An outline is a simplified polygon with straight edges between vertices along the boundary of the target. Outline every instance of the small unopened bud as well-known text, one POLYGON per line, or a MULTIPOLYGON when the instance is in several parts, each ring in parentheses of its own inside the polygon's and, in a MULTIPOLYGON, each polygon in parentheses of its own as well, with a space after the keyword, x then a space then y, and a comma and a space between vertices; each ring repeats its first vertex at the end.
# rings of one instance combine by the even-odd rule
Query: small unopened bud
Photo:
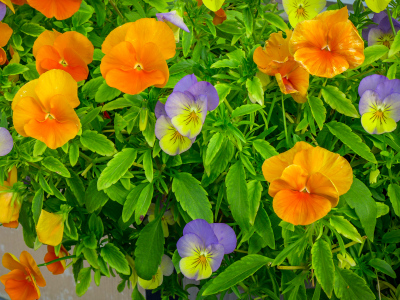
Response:
POLYGON ((377 179, 380 174, 380 173, 379 169, 375 170, 374 170, 370 172, 370 175, 369 180, 370 184, 375 184, 377 181, 377 179))

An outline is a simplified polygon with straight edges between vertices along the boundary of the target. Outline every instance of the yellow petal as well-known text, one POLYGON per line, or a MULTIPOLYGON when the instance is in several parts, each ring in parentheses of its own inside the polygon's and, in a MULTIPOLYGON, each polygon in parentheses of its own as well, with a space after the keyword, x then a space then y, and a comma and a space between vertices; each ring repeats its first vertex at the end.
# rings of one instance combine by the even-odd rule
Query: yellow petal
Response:
POLYGON ((224 2, 224 0, 203 0, 203 4, 209 9, 215 12, 219 10, 222 6, 224 2))
POLYGON ((161 285, 163 281, 163 275, 161 270, 160 267, 159 267, 156 274, 155 274, 151 280, 145 280, 139 277, 138 278, 138 282, 141 287, 147 290, 151 290, 155 289, 161 285))
POLYGON ((378 13, 386 9, 386 8, 391 1, 392 0, 365 0, 365 1, 367 5, 373 12, 378 13))
POLYGON ((52 213, 42 210, 40 217, 36 226, 37 235, 40 242, 47 245, 56 246, 60 244, 63 238, 64 224, 63 216, 59 214, 52 213))

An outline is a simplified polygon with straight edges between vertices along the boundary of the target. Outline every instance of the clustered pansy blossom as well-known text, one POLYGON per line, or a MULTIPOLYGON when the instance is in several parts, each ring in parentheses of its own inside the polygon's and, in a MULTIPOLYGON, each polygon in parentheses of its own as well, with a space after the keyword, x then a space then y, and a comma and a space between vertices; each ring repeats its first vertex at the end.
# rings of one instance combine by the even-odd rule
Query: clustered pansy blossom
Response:
MULTIPOLYGON (((389 18, 386 12, 382 12, 373 15, 372 21, 377 24, 367 26, 369 27, 363 30, 362 34, 364 39, 368 41, 368 46, 379 45, 384 45, 390 49, 394 41, 395 36, 393 32, 389 18)), ((392 17, 392 21, 396 32, 400 31, 400 22, 393 18, 392 17)))
POLYGON ((89 70, 87 65, 93 61, 94 47, 87 37, 77 32, 73 31, 66 32, 62 34, 55 30, 51 31, 46 30, 37 38, 33 46, 33 54, 36 60, 36 65, 38 73, 41 74, 53 69, 59 69, 68 73, 77 81, 86 80, 89 74, 89 70))
POLYGON ((360 83, 358 92, 361 99, 359 105, 359 111, 361 115, 361 123, 366 131, 371 134, 381 134, 394 131, 397 127, 397 122, 400 121, 400 80, 396 79, 390 80, 386 77, 382 75, 372 75, 364 78, 360 83))
POLYGON ((62 70, 51 70, 39 76, 39 79, 34 80, 24 85, 15 96, 12 103, 14 127, 19 134, 26 137, 32 137, 45 143, 49 148, 54 149, 62 146, 76 136, 80 128, 80 121, 74 109, 80 104, 78 96, 78 87, 76 81, 66 72, 62 70))
POLYGON ((109 86, 116 88, 125 93, 134 95, 140 93, 150 86, 153 86, 161 88, 165 86, 169 78, 169 69, 166 61, 175 56, 176 50, 176 46, 174 34, 169 26, 164 22, 149 18, 144 18, 131 23, 127 23, 113 30, 107 37, 102 45, 102 50, 105 55, 102 60, 100 68, 103 76, 109 86))
POLYGON ((32 256, 27 251, 23 251, 20 256, 19 260, 13 255, 9 253, 4 254, 2 261, 3 266, 11 272, 0 277, 0 282, 5 286, 5 290, 12 300, 36 300, 40 298, 40 291, 39 287, 46 287, 46 282, 40 270, 32 256))
POLYGON ((329 151, 320 147, 314 147, 307 143, 303 142, 297 142, 293 148, 285 152, 267 159, 264 163, 262 167, 263 174, 266 180, 270 185, 268 193, 273 199, 273 208, 276 214, 283 220, 295 225, 308 225, 322 218, 329 213, 332 207, 336 207, 339 201, 339 197, 347 192, 351 187, 353 180, 353 172, 349 162, 338 154, 329 151))
POLYGON ((17 183, 18 174, 17 172, 17 168, 14 166, 8 174, 7 180, 0 186, 0 222, 4 227, 13 228, 17 228, 19 224, 18 220, 22 203, 22 202, 18 194, 13 189, 14 184, 17 183))
POLYGON ((155 128, 156 137, 160 140, 160 146, 163 151, 172 156, 177 155, 189 149, 194 142, 196 138, 200 133, 208 111, 214 110, 219 104, 219 98, 218 93, 213 85, 207 82, 203 81, 198 82, 196 76, 194 74, 183 77, 176 85, 173 91, 166 101, 165 105, 160 102, 156 103, 155 113, 157 120, 155 128))
POLYGON ((178 252, 181 258, 179 265, 182 273, 187 278, 196 280, 207 279, 220 267, 224 254, 230 254, 235 250, 237 243, 236 235, 233 229, 229 226, 223 223, 218 223, 210 224, 206 221, 202 219, 197 219, 187 223, 183 230, 183 236, 178 240, 177 247, 178 252))

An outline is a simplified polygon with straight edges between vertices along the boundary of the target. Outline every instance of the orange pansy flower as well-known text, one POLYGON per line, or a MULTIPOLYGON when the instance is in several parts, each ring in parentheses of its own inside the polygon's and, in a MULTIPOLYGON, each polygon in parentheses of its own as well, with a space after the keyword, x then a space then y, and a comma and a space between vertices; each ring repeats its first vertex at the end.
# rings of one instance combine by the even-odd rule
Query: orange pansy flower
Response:
POLYGON ((32 7, 39 11, 43 14, 48 18, 54 17, 58 20, 63 20, 69 18, 79 10, 82 0, 27 0, 28 4, 32 7))
POLYGON ((13 32, 13 31, 9 26, 8 24, 0 22, 0 66, 5 64, 7 61, 7 57, 6 52, 1 48, 5 46, 6 46, 13 32))
POLYGON ((308 225, 322 218, 334 207, 338 204, 339 196, 345 194, 351 187, 353 180, 353 172, 349 162, 338 154, 333 153, 321 147, 314 147, 304 142, 298 142, 293 148, 281 154, 270 158, 265 161, 262 167, 263 173, 266 180, 271 183, 269 189, 269 194, 273 198, 273 207, 276 214, 285 221, 295 225, 308 225))
POLYGON ((87 37, 77 32, 71 31, 62 34, 54 30, 52 31, 45 31, 38 37, 33 46, 33 54, 36 59, 36 68, 40 75, 52 69, 60 69, 67 72, 77 81, 86 80, 89 74, 89 70, 87 65, 91 63, 93 59, 94 47, 87 37))
MULTIPOLYGON (((45 255, 44 259, 45 263, 61 258, 69 256, 69 254, 65 247, 61 245, 61 248, 58 256, 56 256, 54 247, 48 245, 47 248, 48 253, 45 255)), ((54 275, 58 275, 63 274, 66 268, 66 262, 67 261, 63 260, 47 265, 48 270, 54 275)))
POLYGON ((15 165, 9 173, 7 181, 4 181, 3 186, 0 186, 0 223, 5 227, 14 228, 18 227, 18 222, 21 205, 21 202, 17 195, 11 192, 11 189, 17 181, 17 170, 15 165))
POLYGON ((12 105, 14 127, 19 134, 26 137, 32 137, 45 143, 49 148, 54 149, 62 146, 76 136, 80 128, 80 121, 74 109, 80 104, 77 91, 77 83, 69 74, 61 70, 51 70, 40 76, 40 78, 32 81, 23 86, 15 96, 12 105))
POLYGON ((312 20, 303 21, 296 26, 290 41, 290 50, 294 57, 310 74, 322 77, 331 78, 342 73, 348 69, 352 69, 361 65, 364 61, 364 43, 357 30, 348 18, 348 13, 347 6, 339 10, 328 11, 320 14, 312 20))
POLYGON ((38 286, 42 287, 46 286, 46 282, 41 273, 33 257, 27 252, 23 251, 20 256, 20 261, 13 255, 9 253, 4 254, 2 261, 3 266, 11 271, 7 274, 0 277, 1 283, 5 285, 5 290, 12 300, 35 300, 40 298, 40 291, 38 286))
POLYGON ((38 239, 41 243, 46 244, 51 246, 55 246, 59 245, 62 241, 64 230, 64 215, 55 213, 50 213, 44 210, 43 209, 40 216, 36 226, 36 230, 38 239))
POLYGON ((150 86, 165 87, 169 77, 169 72, 166 60, 174 57, 176 50, 175 38, 171 29, 166 23, 149 18, 145 18, 134 22, 125 24, 113 30, 105 40, 102 46, 102 51, 106 54, 102 60, 100 68, 103 76, 109 86, 116 88, 127 94, 138 94, 150 86))
POLYGON ((275 33, 271 34, 269 40, 267 41, 264 50, 260 45, 254 52, 253 59, 260 71, 271 76, 275 76, 281 91, 285 94, 291 94, 294 100, 299 103, 305 103, 307 100, 307 92, 309 85, 309 73, 299 64, 295 61, 289 50, 289 42, 292 36, 293 32, 289 30, 286 30, 287 37, 283 39, 282 32, 275 33))
POLYGON ((227 16, 225 12, 221 7, 217 12, 216 10, 213 20, 213 24, 216 25, 222 24, 227 18, 227 16))

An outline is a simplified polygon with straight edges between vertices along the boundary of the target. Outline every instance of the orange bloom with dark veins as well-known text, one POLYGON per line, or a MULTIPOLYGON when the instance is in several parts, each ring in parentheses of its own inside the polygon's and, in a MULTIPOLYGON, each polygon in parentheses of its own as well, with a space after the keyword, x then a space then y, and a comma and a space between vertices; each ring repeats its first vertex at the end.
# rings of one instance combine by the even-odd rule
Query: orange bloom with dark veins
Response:
POLYGON ((296 26, 290 41, 290 51, 294 54, 294 59, 302 65, 310 74, 322 77, 331 78, 342 73, 348 69, 352 69, 361 65, 364 61, 364 43, 357 30, 348 18, 348 13, 347 6, 339 10, 328 11, 320 14, 312 20, 303 21, 296 26))
MULTIPOLYGON (((44 259, 45 263, 61 258, 69 256, 69 254, 67 250, 61 244, 61 248, 58 256, 56 256, 54 247, 48 245, 47 248, 48 253, 45 255, 44 259)), ((47 265, 47 269, 54 275, 58 275, 63 274, 66 268, 66 262, 67 261, 63 260, 47 265)))
POLYGON ((150 86, 161 87, 165 86, 169 78, 169 72, 166 60, 175 56, 176 50, 175 38, 172 30, 166 23, 149 18, 143 18, 132 23, 128 23, 113 30, 105 40, 102 46, 102 50, 105 55, 100 65, 101 72, 108 85, 128 94, 138 94, 150 86))
POLYGON ((54 30, 52 31, 44 31, 36 40, 33 47, 33 54, 36 59, 36 65, 37 71, 41 74, 53 69, 58 69, 63 70, 70 74, 76 81, 86 80, 89 74, 89 70, 87 65, 91 63, 93 59, 94 47, 87 37, 77 32, 71 31, 62 34, 54 30))
POLYGON ((261 72, 271 76, 275 76, 281 91, 285 94, 291 94, 294 100, 299 103, 303 103, 307 101, 307 92, 309 85, 309 73, 298 63, 294 59, 289 50, 289 42, 292 36, 293 31, 286 30, 287 37, 283 39, 282 32, 275 33, 271 34, 269 40, 267 41, 264 50, 260 45, 254 52, 253 59, 261 72))
POLYGON ((5 285, 5 290, 12 300, 35 300, 40 298, 40 291, 38 286, 42 287, 46 286, 46 282, 43 277, 36 263, 32 257, 27 251, 23 251, 20 256, 20 261, 13 255, 9 253, 4 254, 2 261, 3 266, 11 271, 7 274, 0 277, 1 283, 5 285))
POLYGON ((281 154, 270 158, 265 161, 262 168, 265 179, 270 183, 269 194, 273 199, 273 208, 276 214, 283 220, 295 225, 308 225, 324 217, 334 207, 338 204, 340 196, 346 193, 351 187, 353 180, 353 172, 349 162, 338 154, 329 151, 320 147, 314 147, 304 142, 298 142, 293 148, 281 154))
POLYGON ((58 20, 63 20, 69 18, 79 10, 82 0, 27 0, 28 4, 32 7, 39 11, 43 14, 48 18, 52 18, 54 17, 58 20))

